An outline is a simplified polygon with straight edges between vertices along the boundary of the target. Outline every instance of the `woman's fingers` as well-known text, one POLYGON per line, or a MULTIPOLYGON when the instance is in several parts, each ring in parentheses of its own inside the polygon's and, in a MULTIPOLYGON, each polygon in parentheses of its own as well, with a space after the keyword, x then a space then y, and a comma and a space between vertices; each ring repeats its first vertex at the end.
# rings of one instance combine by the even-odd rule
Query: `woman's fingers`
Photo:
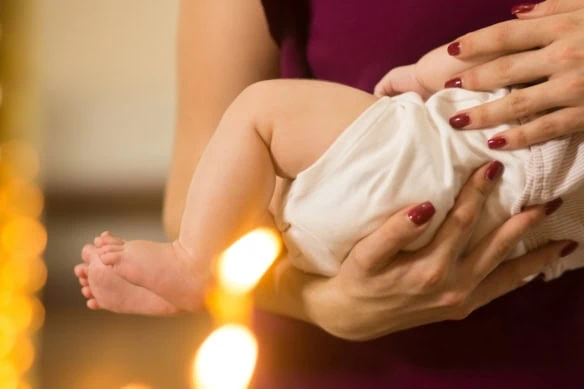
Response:
POLYGON ((470 109, 455 113, 450 120, 454 128, 461 129, 476 129, 494 126, 502 122, 510 122, 527 118, 533 115, 552 109, 568 107, 576 104, 581 97, 577 95, 578 89, 569 87, 571 84, 564 79, 556 79, 522 89, 516 89, 504 97, 500 99, 474 107, 470 109), (457 121, 457 116, 466 115, 467 119, 463 121, 457 121))
POLYGON ((458 258, 464 249, 473 231, 475 224, 479 218, 486 199, 494 187, 494 185, 503 173, 504 167, 499 161, 494 161, 477 170, 462 189, 453 207, 428 248, 431 252, 435 252, 443 261, 450 261, 454 258, 458 258))
POLYGON ((392 216, 380 227, 372 233, 359 241, 353 248, 350 253, 345 262, 354 262, 358 267, 367 272, 374 272, 387 265, 388 259, 394 255, 416 239, 424 232, 428 224, 435 212, 434 206, 429 202, 425 202, 400 211, 392 216))
POLYGON ((543 56, 540 51, 527 51, 514 54, 503 56, 470 69, 454 76, 451 80, 447 81, 445 87, 452 85, 471 90, 491 90, 513 85, 528 83, 547 77, 551 72, 551 68, 552 64, 541 60, 543 56))
POLYGON ((523 3, 512 8, 512 13, 522 19, 531 19, 568 12, 584 8, 584 0, 548 0, 537 3, 523 3))
POLYGON ((562 204, 561 199, 544 206, 539 206, 531 207, 519 214, 514 216, 482 240, 469 254, 464 260, 461 265, 461 274, 463 278, 471 280, 477 284, 479 283, 505 260, 521 240, 526 231, 537 224, 547 215, 556 211, 562 204))
POLYGON ((495 135, 489 141, 490 148, 498 148, 508 150, 524 148, 534 144, 540 143, 562 136, 584 130, 584 107, 579 107, 575 108, 564 108, 554 112, 548 113, 530 122, 495 135))
MULTIPOLYGON (((463 60, 474 59, 480 57, 528 50, 540 47, 546 46, 553 41, 555 35, 552 30, 555 26, 557 22, 546 19, 546 23, 542 23, 542 21, 537 19, 531 20, 511 20, 487 27, 467 34, 457 39, 448 46, 448 50, 449 54, 463 60)), ((549 18, 556 18, 552 16, 549 18)))
POLYGON ((478 308, 503 295, 527 283, 531 276, 540 273, 549 265, 560 258, 564 254, 566 249, 571 249, 575 243, 568 241, 550 243, 544 246, 515 259, 509 261, 501 265, 496 269, 477 287, 468 300, 469 310, 471 311, 478 308))

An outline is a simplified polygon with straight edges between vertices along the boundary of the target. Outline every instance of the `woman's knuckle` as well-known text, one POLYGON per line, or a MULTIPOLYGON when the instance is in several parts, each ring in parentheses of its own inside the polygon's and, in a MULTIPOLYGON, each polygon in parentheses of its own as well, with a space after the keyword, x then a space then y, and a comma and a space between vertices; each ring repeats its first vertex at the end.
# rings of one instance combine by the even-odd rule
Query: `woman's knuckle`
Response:
POLYGON ((565 66, 570 66, 578 62, 582 61, 584 54, 582 49, 579 45, 575 45, 569 42, 564 42, 562 43, 558 43, 553 47, 552 54, 552 58, 553 63, 565 66))
POLYGON ((565 85, 566 91, 569 95, 580 97, 584 94, 584 74, 579 73, 579 74, 573 76, 568 79, 565 85))
POLYGON ((463 79, 463 82, 466 88, 475 89, 479 87, 480 85, 480 77, 479 72, 475 69, 471 69, 462 74, 461 78, 463 79))
POLYGON ((578 30, 581 26, 581 22, 579 18, 568 14, 564 14, 557 17, 549 23, 552 31, 554 33, 558 36, 563 36, 578 30))
POLYGON ((542 140, 547 140, 552 139, 558 136, 559 134, 558 132, 559 128, 555 120, 544 117, 540 118, 540 122, 538 126, 538 138, 542 140))
POLYGON ((472 119, 473 123, 477 125, 478 126, 486 125, 491 122, 490 121, 490 114, 488 109, 485 105, 481 105, 476 107, 471 110, 472 119))
POLYGON ((372 255, 371 250, 366 246, 361 244, 357 244, 353 249, 351 253, 352 260, 362 271, 367 272, 371 270, 371 261, 370 259, 372 255))
POLYGON ((453 214, 453 219, 458 229, 462 230, 466 230, 472 227, 475 221, 476 217, 475 213, 468 209, 461 208, 456 210, 453 214))
POLYGON ((466 305, 467 301, 467 294, 463 291, 456 290, 447 292, 442 295, 440 305, 444 307, 455 308, 460 308, 466 305))
POLYGON ((473 311, 473 307, 468 303, 464 303, 454 308, 452 311, 453 312, 452 317, 453 320, 463 320, 467 318, 468 318, 473 311))
POLYGON ((507 22, 508 23, 502 23, 497 26, 498 28, 494 31, 493 38, 499 45, 505 45, 509 40, 512 33, 512 24, 507 22))
POLYGON ((503 57, 497 61, 495 70, 498 82, 502 85, 511 85, 514 81, 512 77, 513 73, 514 66, 514 62, 511 58, 503 57))
POLYGON ((518 118, 522 118, 527 116, 531 113, 530 106, 530 99, 523 92, 515 91, 510 94, 508 98, 508 102, 509 108, 514 117, 518 118))
POLYGON ((426 271, 422 275, 420 284, 423 290, 435 290, 442 286, 445 282, 447 277, 446 269, 442 266, 435 266, 437 267, 430 268, 426 271))
POLYGON ((514 143, 515 143, 517 147, 525 147, 530 144, 529 141, 528 134, 523 127, 519 127, 513 130, 513 132, 514 143))

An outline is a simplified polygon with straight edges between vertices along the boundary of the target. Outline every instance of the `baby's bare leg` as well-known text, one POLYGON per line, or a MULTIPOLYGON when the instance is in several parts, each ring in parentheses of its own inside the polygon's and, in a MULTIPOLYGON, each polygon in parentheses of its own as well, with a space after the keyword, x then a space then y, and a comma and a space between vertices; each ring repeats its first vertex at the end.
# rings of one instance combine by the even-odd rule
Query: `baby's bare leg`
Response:
POLYGON ((178 241, 168 244, 140 241, 133 241, 101 249, 102 261, 113 266, 118 273, 131 282, 153 291, 181 309, 191 309, 200 304, 212 260, 237 238, 265 222, 269 203, 273 193, 276 176, 292 179, 316 161, 348 125, 361 113, 376 100, 373 96, 355 89, 331 83, 303 80, 275 80, 255 84, 242 93, 227 110, 200 161, 190 187, 178 241))

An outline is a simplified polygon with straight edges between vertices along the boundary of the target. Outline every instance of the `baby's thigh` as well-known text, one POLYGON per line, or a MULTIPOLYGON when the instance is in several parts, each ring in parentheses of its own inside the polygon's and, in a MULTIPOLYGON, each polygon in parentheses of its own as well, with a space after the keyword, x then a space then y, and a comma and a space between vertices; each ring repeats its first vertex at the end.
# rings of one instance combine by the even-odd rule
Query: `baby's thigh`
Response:
POLYGON ((310 80, 271 80, 254 84, 248 92, 255 96, 255 103, 259 113, 258 118, 259 129, 270 133, 265 139, 269 139, 270 149, 278 168, 283 175, 292 178, 315 162, 330 146, 341 133, 364 111, 378 99, 372 95, 354 88, 329 82, 310 80))

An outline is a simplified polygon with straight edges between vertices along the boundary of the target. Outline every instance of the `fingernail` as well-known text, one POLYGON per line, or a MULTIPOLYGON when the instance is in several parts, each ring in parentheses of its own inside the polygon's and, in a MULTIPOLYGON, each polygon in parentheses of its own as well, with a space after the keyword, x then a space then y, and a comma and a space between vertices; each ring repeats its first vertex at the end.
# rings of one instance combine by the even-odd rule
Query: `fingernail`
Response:
POLYGON ((446 82, 444 85, 445 88, 461 88, 463 87, 461 78, 455 78, 446 82))
POLYGON ((448 54, 452 56, 456 56, 460 54, 460 42, 457 41, 452 43, 447 47, 448 54))
POLYGON ((512 7, 511 12, 514 15, 518 14, 527 13, 531 11, 535 8, 536 4, 534 3, 523 3, 512 7))
POLYGON ((506 144, 507 146, 507 140, 503 137, 495 137, 493 138, 488 140, 488 147, 491 149, 498 149, 504 147, 506 144))
POLYGON ((556 199, 551 201, 545 204, 545 214, 549 216, 550 215, 554 213, 562 206, 563 202, 562 198, 558 198, 556 199))
POLYGON ((565 257, 573 253, 579 246, 579 244, 578 243, 574 241, 570 241, 562 250, 560 253, 560 257, 565 257))
POLYGON ((452 117, 450 118, 449 122, 452 127, 456 129, 460 129, 470 124, 470 118, 468 114, 463 113, 452 117))
POLYGON ((431 202, 425 202, 420 204, 413 208, 408 212, 408 218, 415 224, 419 226, 424 224, 428 222, 435 213, 435 208, 431 202))
POLYGON ((489 166, 486 171, 485 173, 485 177, 490 181, 494 181, 496 178, 500 177, 504 169, 504 165, 499 161, 493 161, 489 166))

